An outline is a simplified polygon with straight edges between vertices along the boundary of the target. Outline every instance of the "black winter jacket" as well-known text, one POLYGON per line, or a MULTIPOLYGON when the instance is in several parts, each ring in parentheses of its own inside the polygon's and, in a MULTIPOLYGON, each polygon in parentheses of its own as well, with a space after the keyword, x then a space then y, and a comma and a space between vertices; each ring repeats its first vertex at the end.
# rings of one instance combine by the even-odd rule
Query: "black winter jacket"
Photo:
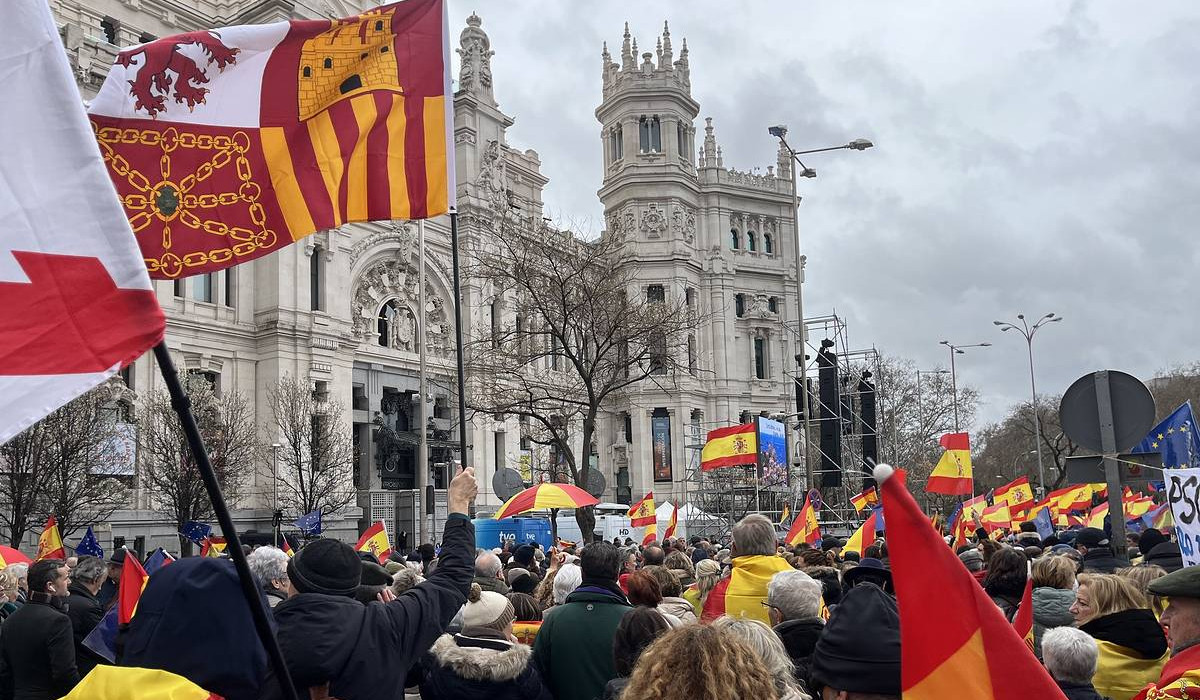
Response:
POLYGON ((786 620, 773 628, 783 642, 788 653, 795 665, 794 677, 804 685, 806 689, 811 687, 809 678, 811 669, 811 659, 817 642, 824 628, 824 624, 818 619, 811 620, 786 620))
POLYGON ((103 618, 104 610, 96 596, 92 595, 82 583, 73 583, 69 588, 70 594, 66 600, 68 606, 67 615, 72 623, 76 664, 80 678, 85 677, 97 664, 109 662, 83 645, 83 641, 103 618))
POLYGON ((61 598, 46 600, 46 595, 34 593, 29 601, 5 620, 0 638, 0 700, 53 700, 67 694, 79 680, 76 665, 71 622, 61 607, 65 601, 61 598))
POLYGON ((1092 684, 1058 683, 1059 687, 1068 700, 1105 700, 1095 689, 1092 684))
POLYGON ((1113 574, 1117 569, 1131 566, 1130 562, 1126 559, 1116 558, 1108 548, 1098 548, 1090 550, 1082 556, 1081 568, 1082 572, 1113 574))
MULTIPOLYGON (((328 685, 328 695, 343 700, 401 700, 405 675, 443 633, 465 602, 474 571, 475 532, 472 522, 460 514, 451 514, 445 526, 438 566, 427 579, 389 603, 373 602, 365 606, 353 598, 305 592, 292 597, 273 608, 280 644, 289 669, 302 697, 308 697, 304 691, 328 685)), ((278 697, 277 685, 273 681, 264 697, 278 697)))
POLYGON ((1169 573, 1177 571, 1183 567, 1181 552, 1178 543, 1168 541, 1157 544, 1144 555, 1143 562, 1160 566, 1169 573))
POLYGON ((553 700, 532 660, 532 649, 525 645, 509 642, 498 635, 475 628, 468 628, 458 635, 443 635, 437 640, 423 661, 424 678, 420 684, 420 692, 422 700, 553 700))

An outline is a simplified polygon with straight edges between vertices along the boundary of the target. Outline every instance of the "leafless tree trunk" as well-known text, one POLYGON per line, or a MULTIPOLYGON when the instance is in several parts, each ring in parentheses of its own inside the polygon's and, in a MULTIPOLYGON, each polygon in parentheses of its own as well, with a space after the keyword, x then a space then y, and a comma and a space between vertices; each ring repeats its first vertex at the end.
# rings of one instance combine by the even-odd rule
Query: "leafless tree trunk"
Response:
MULTIPOLYGON (((268 432, 276 435, 281 446, 278 452, 278 474, 279 504, 281 509, 299 516, 319 509, 324 514, 336 512, 354 501, 356 493, 352 479, 354 452, 353 440, 349 430, 340 418, 341 407, 330 401, 319 401, 310 388, 294 378, 286 377, 267 394, 273 420, 267 426, 268 432)), ((272 470, 272 447, 263 446, 264 462, 268 476, 272 470)))
MULTIPOLYGON (((470 274, 487 282, 494 316, 473 337, 468 354, 473 386, 466 402, 475 411, 513 415, 526 419, 530 441, 553 448, 559 463, 551 466, 555 475, 586 488, 590 467, 588 458, 605 404, 622 390, 645 381, 672 383, 677 373, 688 371, 687 330, 701 324, 701 309, 667 292, 662 299, 647 300, 632 278, 633 265, 621 238, 610 235, 591 242, 544 226, 533 229, 507 221, 471 253, 470 274)), ((590 542, 595 523, 593 508, 576 509, 576 518, 585 539, 590 542)))
MULTIPOLYGON (((213 518, 213 508, 186 440, 181 424, 164 389, 144 395, 138 413, 138 435, 143 480, 150 492, 154 508, 173 520, 179 529, 189 521, 201 521, 213 518)), ((241 394, 230 390, 217 396, 207 379, 189 375, 185 381, 185 389, 192 403, 193 410, 212 465, 227 502, 232 509, 239 501, 246 481, 252 470, 257 447, 256 427, 249 404, 241 394)), ((184 554, 190 553, 190 541, 180 537, 184 554)))

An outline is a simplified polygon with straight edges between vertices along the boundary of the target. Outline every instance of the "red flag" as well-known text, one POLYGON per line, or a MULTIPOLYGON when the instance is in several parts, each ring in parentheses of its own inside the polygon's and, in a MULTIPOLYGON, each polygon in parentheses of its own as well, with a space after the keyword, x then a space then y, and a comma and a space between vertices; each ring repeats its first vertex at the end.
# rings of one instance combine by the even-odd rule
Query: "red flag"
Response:
POLYGON ((678 519, 678 506, 672 502, 672 513, 668 525, 664 534, 664 539, 674 537, 676 532, 678 519))
POLYGON ((38 553, 34 560, 51 559, 65 559, 66 555, 62 540, 56 522, 55 515, 50 515, 39 538, 38 553))
POLYGON ((815 511, 810 500, 807 495, 804 504, 795 518, 784 541, 791 547, 803 542, 811 544, 819 541, 821 537, 815 511))
POLYGON ((1033 591, 1032 577, 1027 577, 1027 581, 1019 607, 1013 621, 1013 626, 1019 636, 1023 638, 1030 651, 1034 650, 1032 589, 1033 591))
POLYGON ((939 538, 905 486, 903 472, 896 472, 888 465, 878 465, 873 474, 884 494, 890 561, 901 621, 902 684, 904 700, 943 700, 947 698, 971 698, 975 700, 1066 700, 1064 695, 1002 613, 948 547, 939 538), (930 581, 937 581, 937 595, 931 595, 930 581))
POLYGON ((129 555, 125 559, 122 569, 118 594, 118 624, 128 624, 135 614, 140 597, 148 581, 149 577, 135 555, 129 555))

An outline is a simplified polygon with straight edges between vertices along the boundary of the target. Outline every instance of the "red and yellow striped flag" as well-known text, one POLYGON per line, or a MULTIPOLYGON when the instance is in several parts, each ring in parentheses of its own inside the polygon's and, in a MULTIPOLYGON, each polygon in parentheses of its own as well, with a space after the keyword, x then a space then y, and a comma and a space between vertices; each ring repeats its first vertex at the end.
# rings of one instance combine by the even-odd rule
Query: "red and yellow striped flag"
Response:
POLYGON ((879 511, 877 508, 871 514, 851 536, 847 541, 843 551, 854 551, 863 557, 863 551, 875 542, 879 511))
POLYGON ((129 553, 125 558, 120 577, 117 606, 118 610, 117 614, 118 624, 128 624, 135 614, 140 597, 148 582, 149 577, 134 553, 129 553))
POLYGON ((857 495, 851 498, 851 503, 857 512, 861 513, 864 509, 878 504, 878 497, 876 489, 873 486, 864 490, 857 495))
POLYGON ((631 527, 645 527, 643 545, 655 540, 657 533, 657 518, 653 492, 651 491, 629 509, 628 513, 631 527))
POLYGON ((757 464, 758 458, 756 423, 748 423, 714 430, 709 432, 701 454, 701 469, 705 471, 723 467, 757 464))
POLYGON ((947 433, 939 439, 945 451, 929 477, 925 491, 949 495, 967 495, 973 492, 973 477, 968 433, 947 433))
POLYGON ((937 536, 905 486, 903 472, 896 472, 888 465, 877 466, 874 475, 884 495, 890 562, 901 621, 901 671, 904 700, 943 700, 947 698, 971 698, 975 700, 1066 700, 1064 695, 996 605, 989 598, 951 550, 937 536), (929 581, 938 581, 938 595, 930 595, 929 581))
POLYGON ((1005 503, 1001 503, 996 505, 986 508, 980 516, 980 521, 986 530, 990 533, 1003 528, 1012 528, 1012 516, 1009 506, 1005 503))
POLYGON ((45 559, 66 559, 65 550, 56 521, 55 515, 50 515, 39 538, 38 549, 35 561, 45 559))
POLYGON ((1034 497, 1033 492, 1027 477, 1022 476, 996 489, 993 494, 993 499, 994 503, 999 503, 1003 502, 1007 503, 1011 506, 1017 506, 1021 504, 1033 502, 1034 497))
POLYGON ((674 537, 677 529, 679 507, 674 503, 672 503, 672 513, 666 529, 664 533, 664 539, 674 537))
POLYGON ((812 544, 820 540, 821 536, 815 510, 807 494, 803 506, 794 520, 785 539, 788 546, 794 546, 802 542, 812 544))
POLYGON ((379 562, 386 562, 392 551, 389 538, 383 521, 376 521, 362 534, 355 547, 355 551, 368 552, 374 555, 379 562))
POLYGON ((407 0, 341 19, 302 20, 221 28, 170 36, 121 51, 88 112, 102 153, 152 278, 177 278, 223 269, 272 252, 310 234, 350 222, 428 218, 447 212, 454 202, 452 172, 452 103, 447 64, 447 30, 443 0, 407 0))

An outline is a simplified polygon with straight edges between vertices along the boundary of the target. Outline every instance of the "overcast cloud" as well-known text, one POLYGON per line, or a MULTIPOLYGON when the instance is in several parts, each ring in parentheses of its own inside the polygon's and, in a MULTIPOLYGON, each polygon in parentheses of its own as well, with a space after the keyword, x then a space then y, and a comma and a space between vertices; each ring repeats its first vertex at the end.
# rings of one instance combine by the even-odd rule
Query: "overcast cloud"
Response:
POLYGON ((960 356, 959 379, 981 389, 983 421, 996 420, 1012 403, 1027 399, 1028 373, 1023 338, 997 332, 990 321, 1057 311, 1066 319, 1039 332, 1035 346, 1040 391, 1060 394, 1077 376, 1101 368, 1123 369, 1146 380, 1158 370, 1197 359, 1196 286, 1190 283, 1200 262, 1194 234, 1200 215, 1200 84, 1200 4, 1007 0, 1003 2, 591 2, 554 0, 450 0, 453 45, 467 15, 477 10, 493 43, 495 93, 502 109, 517 119, 509 135, 511 145, 538 150, 550 183, 545 195, 549 216, 600 230, 601 153, 594 111, 600 100, 600 42, 617 54, 626 19, 644 51, 651 50, 666 18, 677 50, 685 36, 690 49, 693 95, 713 122, 728 165, 743 170, 775 163, 776 143, 765 133, 768 124, 787 123, 792 146, 811 149, 869 137, 877 147, 863 153, 843 151, 811 157, 819 178, 802 182, 801 235, 808 263, 806 315, 836 312, 848 321, 851 343, 913 358, 926 368, 949 363, 941 338, 962 344, 990 341, 994 345, 960 356))

